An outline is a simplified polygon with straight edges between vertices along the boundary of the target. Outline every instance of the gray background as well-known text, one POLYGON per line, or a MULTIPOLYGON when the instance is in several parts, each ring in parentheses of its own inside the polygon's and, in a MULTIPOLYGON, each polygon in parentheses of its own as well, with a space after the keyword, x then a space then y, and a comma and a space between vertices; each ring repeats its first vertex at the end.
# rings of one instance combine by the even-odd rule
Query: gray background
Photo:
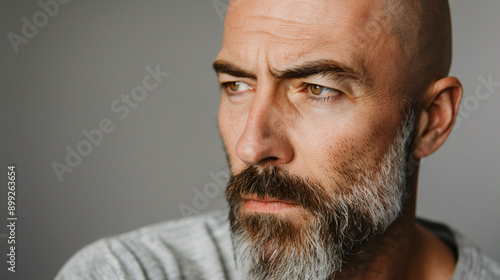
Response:
MULTIPOLYGON (((226 162, 216 125, 219 96, 216 78, 210 67, 220 47, 223 22, 212 0, 156 1, 73 1, 60 7, 59 12, 15 53, 7 37, 9 31, 21 35, 22 17, 30 19, 42 8, 35 1, 2 0, 0 6, 0 171, 2 186, 6 186, 7 163, 17 164, 17 273, 7 273, 6 258, 6 217, 6 187, 0 187, 0 279, 51 279, 67 259, 81 247, 101 237, 120 233, 169 219, 183 217, 178 207, 181 203, 194 207, 195 190, 203 191, 205 185, 218 183, 208 174, 226 169, 226 162), (110 118, 116 127, 72 172, 63 175, 63 181, 59 182, 51 166, 54 160, 64 164, 67 144, 75 149, 78 142, 85 139, 81 131, 97 128, 102 118, 110 118), (148 65, 157 66, 171 74, 136 107, 124 121, 110 109, 111 102, 141 83, 148 65)), ((475 241, 493 258, 500 261, 500 203, 500 151, 499 147, 500 87, 488 98, 475 104, 472 98, 481 76, 500 82, 500 37, 498 33, 500 26, 500 2, 496 0, 469 1, 453 0, 451 4, 454 23, 454 61, 452 73, 461 79, 470 102, 469 106, 462 108, 463 121, 440 150, 423 162, 420 179, 418 214, 422 216, 447 222, 475 241)), ((200 207, 202 212, 226 207, 221 191, 217 197, 209 198, 207 206, 200 207)), ((218 0, 222 7, 228 0, 218 0)))

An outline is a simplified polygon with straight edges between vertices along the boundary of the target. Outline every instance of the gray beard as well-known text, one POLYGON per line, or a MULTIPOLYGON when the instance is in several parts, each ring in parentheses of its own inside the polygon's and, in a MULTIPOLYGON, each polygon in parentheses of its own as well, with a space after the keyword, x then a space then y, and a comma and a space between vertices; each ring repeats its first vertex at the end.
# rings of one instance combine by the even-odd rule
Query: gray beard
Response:
POLYGON ((258 174, 250 166, 247 170, 254 180, 242 179, 236 175, 230 179, 226 193, 231 208, 229 217, 236 263, 243 279, 333 279, 336 272, 341 270, 348 257, 362 252, 367 243, 383 233, 400 214, 410 192, 407 180, 411 172, 410 159, 415 117, 413 110, 409 110, 405 123, 398 131, 396 137, 377 167, 357 172, 343 179, 346 183, 337 183, 334 193, 327 194, 324 188, 305 179, 295 177, 277 168, 267 169, 258 174), (241 200, 237 198, 243 194, 251 194, 259 190, 261 196, 267 195, 281 199, 285 196, 297 202, 302 202, 300 197, 304 197, 304 193, 296 194, 292 193, 298 188, 308 194, 306 200, 302 203, 298 214, 291 217, 280 214, 250 213, 240 211, 241 200), (294 184, 282 192, 280 190, 289 186, 287 183, 279 188, 269 190, 269 183, 278 185, 282 177, 284 182, 291 177, 295 179, 294 184), (268 189, 264 190, 255 186, 261 183, 268 189))

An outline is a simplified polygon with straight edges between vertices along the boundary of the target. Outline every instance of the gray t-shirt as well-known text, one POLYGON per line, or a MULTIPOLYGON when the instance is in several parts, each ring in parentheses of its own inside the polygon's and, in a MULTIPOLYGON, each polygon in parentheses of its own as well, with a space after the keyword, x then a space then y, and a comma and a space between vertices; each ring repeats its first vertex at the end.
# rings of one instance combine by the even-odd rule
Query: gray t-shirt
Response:
MULTIPOLYGON (((114 237, 101 239, 83 248, 70 259, 63 267, 55 279, 60 280, 93 279, 132 279, 136 280, 145 279, 205 279, 209 280, 236 279, 242 278, 236 269, 233 254, 227 212, 219 211, 175 221, 170 221, 146 227, 114 237)), ((441 224, 419 220, 420 223, 456 249, 458 260, 453 280, 500 280, 500 266, 481 252, 478 247, 458 233, 441 224)))

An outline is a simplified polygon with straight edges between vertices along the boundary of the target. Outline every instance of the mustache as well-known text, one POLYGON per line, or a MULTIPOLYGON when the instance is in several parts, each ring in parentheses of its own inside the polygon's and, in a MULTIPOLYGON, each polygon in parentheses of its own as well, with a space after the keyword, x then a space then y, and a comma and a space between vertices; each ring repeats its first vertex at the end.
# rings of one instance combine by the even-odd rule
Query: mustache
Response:
MULTIPOLYGON (((252 232, 255 237, 260 231, 262 218, 267 218, 260 214, 244 217, 238 217, 239 210, 244 196, 256 196, 260 198, 270 198, 296 204, 312 215, 314 222, 321 227, 320 233, 321 240, 342 244, 342 250, 346 252, 358 250, 354 243, 344 242, 346 240, 364 240, 370 230, 370 216, 359 208, 358 203, 350 203, 346 200, 355 201, 355 198, 345 198, 350 196, 349 190, 337 190, 330 194, 325 191, 321 186, 307 179, 296 176, 276 166, 267 167, 260 171, 255 166, 249 166, 238 174, 231 176, 226 189, 226 198, 230 206, 229 220, 233 231, 237 231, 243 221, 246 229, 252 232)), ((279 232, 286 232, 288 236, 293 230, 285 229, 279 232)), ((286 226, 285 221, 276 222, 282 226, 286 226)), ((361 246, 362 242, 358 242, 361 246)))
POLYGON ((238 174, 231 176, 226 189, 226 198, 229 203, 233 205, 239 204, 244 196, 256 196, 261 199, 270 198, 299 205, 311 211, 316 212, 324 211, 325 206, 331 205, 330 196, 325 190, 306 178, 302 178, 292 174, 276 166, 270 166, 266 167, 260 171, 254 166, 249 166, 238 174))

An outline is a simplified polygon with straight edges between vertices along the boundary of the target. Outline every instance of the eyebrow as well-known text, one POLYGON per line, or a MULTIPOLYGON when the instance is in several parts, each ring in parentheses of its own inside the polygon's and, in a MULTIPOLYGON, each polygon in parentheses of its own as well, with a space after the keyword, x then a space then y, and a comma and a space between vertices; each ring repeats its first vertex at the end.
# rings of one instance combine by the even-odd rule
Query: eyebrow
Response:
POLYGON ((258 80, 257 79, 256 75, 237 66, 227 61, 223 60, 217 60, 213 63, 213 67, 214 71, 218 74, 227 74, 236 77, 245 78, 249 78, 254 80, 258 80))
MULTIPOLYGON (((292 67, 292 68, 280 71, 276 70, 271 70, 271 73, 274 78, 283 80, 286 79, 295 79, 304 78, 316 75, 331 77, 338 80, 349 80, 358 84, 364 87, 372 88, 372 81, 363 64, 360 71, 330 59, 320 59, 322 60, 311 61, 292 67)), ((224 73, 235 77, 246 78, 257 80, 256 74, 255 74, 229 62, 224 60, 216 60, 213 64, 213 69, 219 74, 224 73)))

